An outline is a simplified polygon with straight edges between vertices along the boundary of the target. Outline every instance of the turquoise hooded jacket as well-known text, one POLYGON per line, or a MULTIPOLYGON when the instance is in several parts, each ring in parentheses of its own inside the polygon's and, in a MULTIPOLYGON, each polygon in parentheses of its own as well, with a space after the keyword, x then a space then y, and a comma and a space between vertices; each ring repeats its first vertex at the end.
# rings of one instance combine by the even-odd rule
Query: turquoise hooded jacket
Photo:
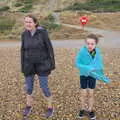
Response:
POLYGON ((99 48, 97 47, 95 48, 96 54, 94 58, 93 59, 89 52, 86 46, 83 46, 78 53, 76 57, 75 63, 77 68, 80 70, 80 76, 83 75, 87 77, 88 76, 90 76, 96 79, 97 80, 101 80, 107 83, 111 82, 110 81, 109 78, 104 75, 103 67, 104 69, 104 67, 101 54, 99 48))

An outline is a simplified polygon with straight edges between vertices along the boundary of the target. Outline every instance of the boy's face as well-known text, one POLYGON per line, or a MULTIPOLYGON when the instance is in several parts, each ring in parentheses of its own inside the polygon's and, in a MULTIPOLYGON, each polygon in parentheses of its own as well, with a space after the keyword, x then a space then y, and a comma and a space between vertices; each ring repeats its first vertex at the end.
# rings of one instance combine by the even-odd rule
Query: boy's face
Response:
POLYGON ((25 29, 26 29, 30 31, 34 30, 36 25, 33 20, 33 19, 29 17, 25 17, 24 22, 25 29))
POLYGON ((88 51, 91 51, 95 49, 96 45, 96 41, 95 40, 91 38, 87 38, 85 42, 86 42, 86 45, 88 49, 88 51))

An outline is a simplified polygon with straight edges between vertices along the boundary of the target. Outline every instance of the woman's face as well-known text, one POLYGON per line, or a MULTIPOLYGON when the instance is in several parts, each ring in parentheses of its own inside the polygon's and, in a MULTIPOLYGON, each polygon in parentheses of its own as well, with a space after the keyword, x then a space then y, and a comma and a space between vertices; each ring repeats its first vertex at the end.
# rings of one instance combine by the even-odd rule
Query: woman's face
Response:
POLYGON ((95 49, 96 45, 96 41, 94 39, 88 38, 86 40, 86 45, 88 49, 88 51, 91 51, 95 49))
POLYGON ((33 19, 29 17, 25 17, 24 21, 24 25, 25 29, 29 30, 30 31, 37 29, 36 28, 36 23, 34 23, 33 19))

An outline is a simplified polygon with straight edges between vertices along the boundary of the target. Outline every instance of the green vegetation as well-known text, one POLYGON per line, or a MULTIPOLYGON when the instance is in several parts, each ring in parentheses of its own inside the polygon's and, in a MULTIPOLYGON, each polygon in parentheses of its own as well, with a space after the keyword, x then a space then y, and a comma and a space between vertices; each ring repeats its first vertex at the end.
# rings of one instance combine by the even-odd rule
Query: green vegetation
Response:
POLYGON ((2 6, 4 7, 0 7, 0 12, 4 12, 9 10, 11 8, 8 6, 2 6))
POLYGON ((22 3, 17 3, 13 6, 18 7, 20 7, 24 4, 22 3))
POLYGON ((24 12, 25 13, 29 12, 32 8, 32 4, 28 4, 18 10, 21 12, 24 12))
POLYGON ((51 31, 52 30, 57 30, 61 28, 61 25, 56 24, 52 22, 44 21, 40 21, 40 25, 44 26, 47 30, 51 31))
POLYGON ((53 14, 49 14, 45 19, 40 21, 40 25, 44 26, 44 27, 50 31, 53 30, 57 30, 61 28, 61 27, 62 26, 57 24, 53 22, 55 22, 55 18, 51 15, 53 14))
POLYGON ((49 14, 47 18, 47 20, 51 22, 55 22, 55 19, 52 14, 49 14))
POLYGON ((8 31, 11 31, 12 28, 15 24, 15 20, 11 19, 7 17, 0 17, 0 33, 4 33, 8 31))
POLYGON ((33 0, 24 0, 24 3, 27 4, 32 4, 33 2, 33 0))
POLYGON ((21 12, 27 13, 28 12, 32 9, 33 5, 33 0, 23 0, 25 1, 19 0, 19 4, 20 2, 24 2, 23 3, 24 6, 18 10, 21 12))
POLYGON ((91 0, 85 3, 75 3, 71 6, 70 6, 63 10, 83 10, 92 11, 111 12, 120 11, 120 0, 91 0))
POLYGON ((33 0, 17 0, 17 2, 21 3, 21 2, 25 4, 32 4, 33 2, 33 0))

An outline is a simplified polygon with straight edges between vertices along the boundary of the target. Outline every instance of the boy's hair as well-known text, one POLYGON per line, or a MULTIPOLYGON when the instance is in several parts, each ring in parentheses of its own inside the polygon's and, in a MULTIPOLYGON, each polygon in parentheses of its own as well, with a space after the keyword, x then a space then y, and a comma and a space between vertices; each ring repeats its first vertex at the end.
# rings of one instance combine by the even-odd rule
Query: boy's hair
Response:
POLYGON ((36 25, 37 28, 39 25, 38 21, 36 17, 30 14, 25 16, 26 17, 32 18, 33 21, 36 25))
POLYGON ((99 38, 94 34, 89 34, 89 36, 88 34, 86 38, 90 38, 95 40, 95 41, 97 45, 99 41, 99 38))

